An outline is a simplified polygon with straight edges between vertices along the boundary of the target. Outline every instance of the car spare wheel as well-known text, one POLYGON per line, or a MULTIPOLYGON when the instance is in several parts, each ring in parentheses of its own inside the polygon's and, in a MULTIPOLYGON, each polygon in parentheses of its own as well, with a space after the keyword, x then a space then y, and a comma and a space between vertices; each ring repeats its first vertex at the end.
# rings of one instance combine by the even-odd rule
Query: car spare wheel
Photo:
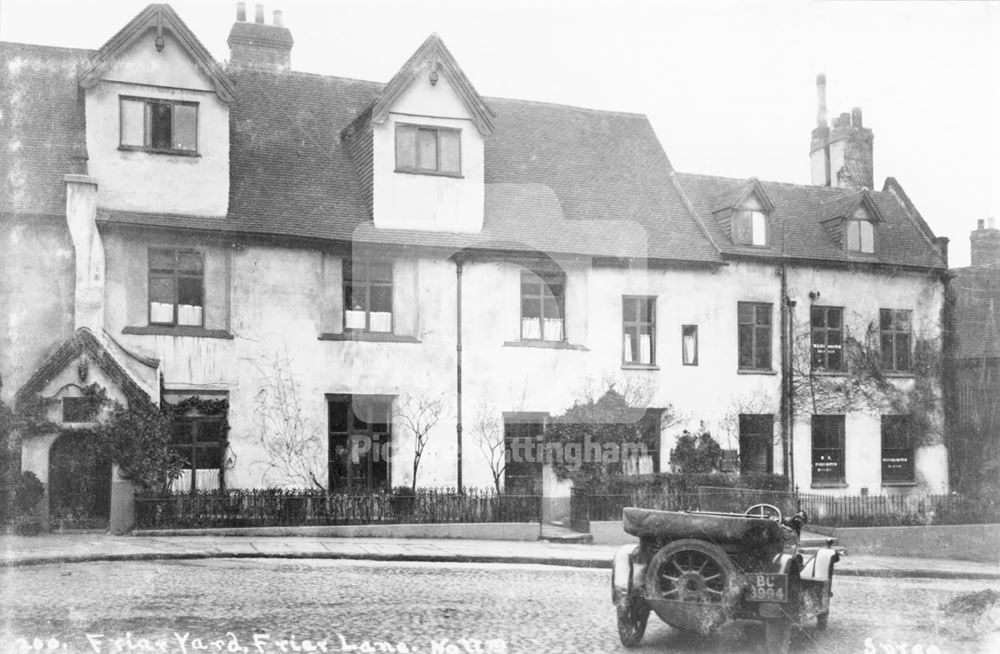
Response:
POLYGON ((695 539, 684 539, 670 543, 659 550, 652 559, 647 569, 646 588, 648 603, 664 622, 683 631, 707 633, 731 617, 740 594, 740 589, 736 568, 722 548, 712 543, 695 539))

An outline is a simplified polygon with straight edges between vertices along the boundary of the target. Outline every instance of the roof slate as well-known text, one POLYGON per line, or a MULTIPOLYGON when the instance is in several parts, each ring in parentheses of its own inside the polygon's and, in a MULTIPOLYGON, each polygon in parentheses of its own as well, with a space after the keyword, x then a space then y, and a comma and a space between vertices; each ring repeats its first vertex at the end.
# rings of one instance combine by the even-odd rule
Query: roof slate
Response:
POLYGON ((878 225, 877 250, 875 255, 848 253, 833 240, 821 223, 830 216, 830 207, 841 208, 856 202, 858 192, 850 189, 761 181, 762 187, 775 206, 770 218, 770 242, 767 248, 735 245, 711 214, 717 206, 720 198, 735 193, 747 184, 749 180, 677 172, 676 177, 696 212, 720 249, 727 255, 755 255, 768 254, 833 262, 866 262, 945 269, 945 263, 895 197, 889 192, 868 192, 883 219, 878 225))
POLYGON ((0 42, 0 183, 0 214, 17 213, 65 215, 64 174, 86 172, 86 154, 83 99, 77 83, 78 67, 88 59, 93 51, 0 42))
POLYGON ((954 277, 950 284, 955 293, 955 303, 954 322, 956 330, 958 353, 959 359, 995 358, 1000 356, 1000 269, 967 267, 954 270, 954 277))

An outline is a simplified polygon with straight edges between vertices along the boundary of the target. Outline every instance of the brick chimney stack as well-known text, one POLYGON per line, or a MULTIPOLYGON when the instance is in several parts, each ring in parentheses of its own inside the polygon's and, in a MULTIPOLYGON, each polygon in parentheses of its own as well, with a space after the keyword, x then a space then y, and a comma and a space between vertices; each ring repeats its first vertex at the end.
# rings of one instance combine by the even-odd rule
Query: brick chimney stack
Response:
POLYGON ((247 22, 246 2, 237 2, 236 22, 232 26, 227 42, 230 48, 230 66, 245 67, 286 72, 290 70, 290 53, 294 42, 290 31, 283 24, 283 16, 280 10, 273 11, 273 24, 269 25, 265 23, 265 13, 263 4, 256 4, 254 22, 247 22))
POLYGON ((971 266, 982 268, 1000 268, 1000 230, 995 227, 993 217, 985 220, 981 219, 977 220, 977 229, 970 234, 971 248, 971 266))
POLYGON ((813 185, 857 189, 865 188, 872 189, 874 180, 873 161, 873 130, 864 127, 861 107, 856 107, 833 118, 832 126, 828 124, 828 116, 826 102, 826 76, 820 73, 817 77, 817 127, 813 129, 811 137, 810 156, 813 185))

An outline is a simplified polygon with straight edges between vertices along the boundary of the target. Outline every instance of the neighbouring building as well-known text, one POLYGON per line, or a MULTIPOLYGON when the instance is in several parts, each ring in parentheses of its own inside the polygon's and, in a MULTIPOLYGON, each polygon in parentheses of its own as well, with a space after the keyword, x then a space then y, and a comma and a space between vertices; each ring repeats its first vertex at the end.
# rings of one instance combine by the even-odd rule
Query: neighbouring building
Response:
MULTIPOLYGON (((189 465, 177 486, 198 489, 279 485, 387 488, 411 484, 414 407, 439 402, 438 419, 428 431, 417 481, 420 486, 491 486, 487 445, 535 438, 549 416, 561 413, 590 388, 611 384, 668 413, 657 447, 621 464, 631 472, 666 471, 672 444, 682 430, 705 426, 720 440, 738 471, 786 473, 799 489, 831 493, 946 492, 948 484, 939 373, 922 374, 940 353, 946 253, 894 178, 873 189, 873 139, 859 108, 828 121, 820 77, 820 111, 810 146, 811 186, 676 172, 643 115, 480 96, 437 34, 429 37, 385 84, 292 71, 292 36, 277 13, 269 25, 260 6, 252 23, 240 2, 225 66, 215 60, 168 5, 150 5, 96 51, 0 43, 0 292, 6 316, 0 334, 1 399, 18 407, 43 401, 54 429, 24 437, 23 464, 49 485, 51 503, 73 446, 96 421, 84 396, 95 382, 116 400, 165 402, 184 407, 175 444, 189 465), (351 458, 357 442, 371 445, 351 458)), ((567 495, 548 467, 532 459, 507 466, 507 486, 567 495)))
POLYGON ((971 255, 970 266, 951 270, 953 277, 950 283, 953 295, 953 375, 954 385, 953 414, 950 418, 953 438, 949 445, 953 453, 952 474, 963 487, 974 487, 980 482, 997 479, 1000 450, 1000 231, 991 218, 978 221, 977 227, 970 235, 971 255))

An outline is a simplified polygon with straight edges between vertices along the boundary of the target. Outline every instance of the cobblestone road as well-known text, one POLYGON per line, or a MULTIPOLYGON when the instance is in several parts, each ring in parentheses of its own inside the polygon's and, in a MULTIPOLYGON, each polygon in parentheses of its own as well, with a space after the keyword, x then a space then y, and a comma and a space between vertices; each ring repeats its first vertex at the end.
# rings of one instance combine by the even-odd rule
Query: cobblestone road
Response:
MULTIPOLYGON (((67 564, 0 570, 0 649, 8 651, 126 652, 156 651, 167 652, 231 651, 247 653, 313 651, 462 653, 624 652, 616 634, 608 571, 537 566, 414 564, 305 560, 216 559, 212 560, 67 564)), ((1000 651, 1000 633, 962 639, 958 624, 943 618, 937 606, 959 592, 984 589, 990 582, 840 578, 836 579, 830 627, 824 634, 810 628, 794 637, 791 650, 810 653, 911 654, 1000 651)), ((762 629, 755 623, 732 623, 712 637, 691 639, 652 618, 640 651, 725 652, 762 652, 762 629)))

